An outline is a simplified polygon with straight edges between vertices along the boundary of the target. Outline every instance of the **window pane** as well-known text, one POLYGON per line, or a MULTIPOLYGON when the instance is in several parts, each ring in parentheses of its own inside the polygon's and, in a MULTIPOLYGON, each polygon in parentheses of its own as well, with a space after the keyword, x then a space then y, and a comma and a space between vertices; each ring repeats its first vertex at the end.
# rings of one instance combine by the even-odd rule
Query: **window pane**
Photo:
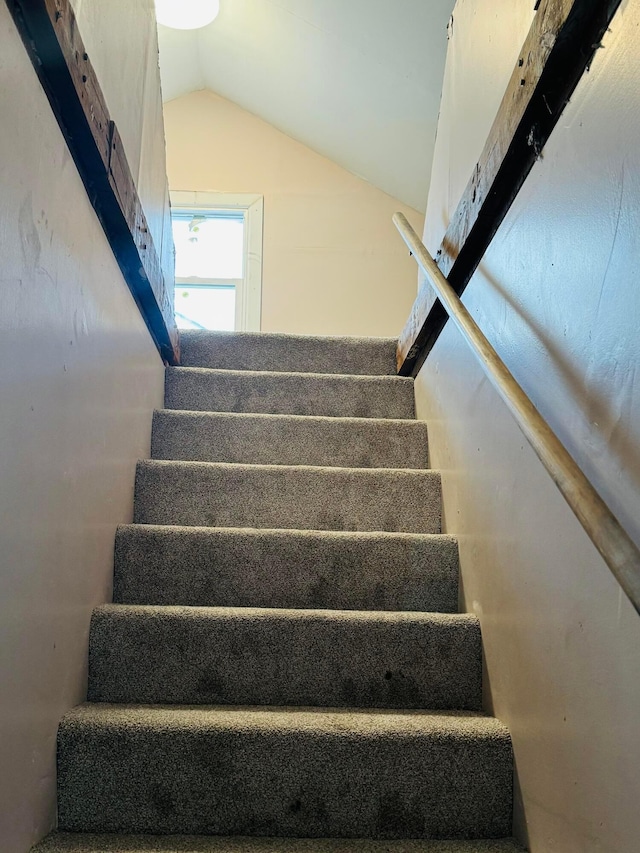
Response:
POLYGON ((203 329, 219 331, 235 331, 236 288, 232 286, 228 287, 214 286, 210 287, 177 285, 175 291, 176 322, 179 329, 203 329))
POLYGON ((173 232, 176 251, 176 277, 181 278, 224 279, 241 279, 243 275, 244 229, 244 218, 230 212, 229 218, 219 215, 211 216, 195 213, 186 215, 178 213, 172 217, 173 232))

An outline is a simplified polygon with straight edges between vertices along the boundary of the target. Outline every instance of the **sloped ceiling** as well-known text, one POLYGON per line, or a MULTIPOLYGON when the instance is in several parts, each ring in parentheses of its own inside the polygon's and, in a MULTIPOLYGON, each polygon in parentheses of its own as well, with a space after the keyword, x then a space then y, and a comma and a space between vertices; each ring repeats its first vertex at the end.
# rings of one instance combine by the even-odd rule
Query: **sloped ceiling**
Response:
POLYGON ((219 17, 207 27, 197 31, 178 31, 159 26, 160 62, 165 101, 207 87, 414 208, 424 211, 426 204, 446 53, 447 26, 455 0, 230 0, 221 0, 219 17))

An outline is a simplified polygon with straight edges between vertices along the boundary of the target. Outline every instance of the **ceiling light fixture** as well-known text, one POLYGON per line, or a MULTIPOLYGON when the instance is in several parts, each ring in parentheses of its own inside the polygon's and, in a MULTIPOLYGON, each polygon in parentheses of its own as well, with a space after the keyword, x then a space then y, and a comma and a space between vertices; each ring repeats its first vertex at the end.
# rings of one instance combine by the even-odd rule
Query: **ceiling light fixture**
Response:
POLYGON ((219 10, 219 0, 155 0, 156 16, 158 23, 171 28, 185 30, 201 28, 208 25, 217 17, 219 10))

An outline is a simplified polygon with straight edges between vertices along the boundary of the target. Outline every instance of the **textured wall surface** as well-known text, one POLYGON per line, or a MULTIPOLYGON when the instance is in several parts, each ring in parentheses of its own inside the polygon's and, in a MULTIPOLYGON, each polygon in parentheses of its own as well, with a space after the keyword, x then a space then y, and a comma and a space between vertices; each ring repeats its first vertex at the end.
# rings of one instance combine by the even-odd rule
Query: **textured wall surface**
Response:
POLYGON ((254 193, 264 195, 264 222, 262 331, 310 334, 396 336, 401 330, 415 294, 416 269, 390 219, 400 209, 420 231, 423 216, 214 93, 202 91, 165 104, 168 171, 171 189, 237 193, 254 193))
POLYGON ((87 641, 92 606, 110 599, 115 526, 131 519, 135 460, 148 454, 152 411, 163 399, 163 366, 112 254, 5 4, 0 2, 0 386, 0 790, 0 849, 5 853, 24 853, 55 821, 55 738, 59 716, 85 696, 87 641))
MULTIPOLYGON (((482 619, 487 671, 486 702, 512 728, 519 796, 516 806, 517 827, 533 853, 625 853, 636 848, 640 831, 638 767, 640 763, 640 621, 454 329, 447 327, 425 365, 417 382, 419 413, 430 420, 431 463, 442 470, 447 531, 460 534, 464 604, 482 619)), ((637 334, 640 302, 637 279, 640 225, 640 56, 637 51, 640 5, 624 2, 592 64, 466 292, 463 299, 505 361, 636 541, 640 542, 640 339, 637 334)), ((503 17, 485 16, 485 5, 475 0, 460 0, 455 12, 425 236, 430 251, 435 252, 485 140, 531 18, 531 3, 505 4, 503 17)))

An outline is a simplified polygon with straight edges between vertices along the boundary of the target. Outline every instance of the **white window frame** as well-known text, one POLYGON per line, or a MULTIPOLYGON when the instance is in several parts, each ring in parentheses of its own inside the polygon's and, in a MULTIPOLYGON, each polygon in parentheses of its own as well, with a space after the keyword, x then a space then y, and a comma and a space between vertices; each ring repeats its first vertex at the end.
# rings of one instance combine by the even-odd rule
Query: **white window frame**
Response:
MULTIPOLYGON (((262 275, 263 233, 263 217, 264 203, 263 196, 254 194, 238 194, 184 191, 172 191, 170 195, 172 210, 176 212, 201 212, 205 214, 207 210, 242 210, 244 214, 244 279, 234 281, 236 288, 236 331, 261 331, 262 275)), ((193 284, 194 280, 180 279, 182 284, 193 284)), ((206 284, 214 285, 219 282, 212 280, 206 284)))

